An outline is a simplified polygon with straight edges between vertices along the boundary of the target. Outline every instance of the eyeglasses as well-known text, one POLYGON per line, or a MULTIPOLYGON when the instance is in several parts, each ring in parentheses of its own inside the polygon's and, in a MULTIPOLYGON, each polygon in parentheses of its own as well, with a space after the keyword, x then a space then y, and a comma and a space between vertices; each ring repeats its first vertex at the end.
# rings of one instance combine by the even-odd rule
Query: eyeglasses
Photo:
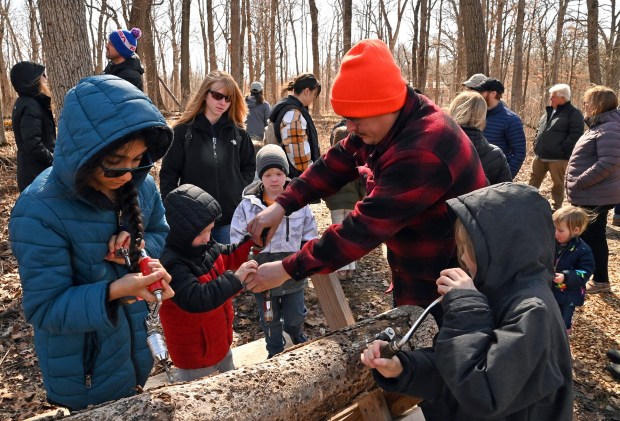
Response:
POLYGON ((216 101, 220 101, 223 100, 227 103, 230 103, 231 101, 231 97, 209 89, 208 91, 211 95, 216 101))
POLYGON ((148 153, 144 156, 148 159, 148 164, 131 168, 110 168, 105 166, 101 162, 100 166, 103 172, 104 177, 109 178, 116 178, 120 177, 124 175, 128 172, 132 174, 132 176, 144 173, 149 171, 154 165, 150 156, 148 153))
POLYGON ((345 120, 350 122, 357 127, 359 127, 360 123, 360 119, 359 118, 343 117, 345 120))

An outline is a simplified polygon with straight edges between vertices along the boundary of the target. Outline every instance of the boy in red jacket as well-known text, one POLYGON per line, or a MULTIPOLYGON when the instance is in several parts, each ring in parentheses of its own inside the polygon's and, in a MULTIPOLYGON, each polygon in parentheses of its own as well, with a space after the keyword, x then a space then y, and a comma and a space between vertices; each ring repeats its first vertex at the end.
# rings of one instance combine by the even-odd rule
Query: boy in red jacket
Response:
POLYGON ((176 292, 175 299, 163 303, 160 315, 171 359, 178 370, 178 380, 191 381, 211 374, 217 371, 224 372, 235 368, 230 347, 232 339, 234 313, 231 299, 242 290, 244 284, 256 271, 257 261, 246 261, 252 242, 249 235, 238 244, 226 245, 217 243, 210 237, 215 220, 221 216, 221 206, 212 196, 197 186, 185 184, 170 192, 165 199, 166 216, 170 229, 162 256, 160 260, 172 276, 171 284, 176 292))

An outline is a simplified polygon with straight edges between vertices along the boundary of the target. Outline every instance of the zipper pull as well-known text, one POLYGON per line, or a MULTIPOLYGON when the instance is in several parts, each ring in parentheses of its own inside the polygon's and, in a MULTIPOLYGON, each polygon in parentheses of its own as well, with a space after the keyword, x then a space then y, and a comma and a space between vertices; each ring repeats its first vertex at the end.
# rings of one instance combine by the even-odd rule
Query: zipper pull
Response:
POLYGON ((85 384, 86 388, 91 388, 92 384, 92 375, 88 374, 85 377, 85 384))
POLYGON ((123 222, 122 215, 123 217, 122 210, 118 210, 117 214, 118 226, 121 227, 123 226, 123 222))
POLYGON ((217 139, 218 138, 214 137, 212 139, 213 146, 213 150, 214 158, 217 159, 217 151, 216 147, 217 143, 217 139))

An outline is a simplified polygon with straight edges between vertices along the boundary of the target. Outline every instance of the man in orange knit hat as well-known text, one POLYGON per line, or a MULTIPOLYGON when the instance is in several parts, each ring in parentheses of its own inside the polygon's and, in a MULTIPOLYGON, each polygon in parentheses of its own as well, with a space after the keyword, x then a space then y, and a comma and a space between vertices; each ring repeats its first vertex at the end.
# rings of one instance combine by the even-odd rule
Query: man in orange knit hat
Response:
MULTIPOLYGON (((330 226, 319 239, 307 242, 300 251, 280 261, 261 265, 256 276, 246 286, 256 292, 275 287, 288 278, 301 279, 316 272, 329 273, 365 255, 385 241, 388 249, 388 259, 392 272, 394 305, 429 305, 438 295, 435 282, 441 270, 456 264, 453 227, 447 215, 446 200, 486 186, 486 179, 474 147, 462 130, 436 105, 426 97, 416 93, 407 85, 386 44, 379 40, 362 40, 345 55, 333 85, 331 100, 334 111, 345 118, 349 136, 334 146, 320 159, 314 163, 277 198, 275 203, 258 215, 249 225, 249 230, 259 242, 263 228, 270 227, 269 239, 282 217, 317 199, 332 195, 347 183, 360 177, 365 179, 367 194, 341 224, 330 226)), ((436 305, 434 316, 441 323, 441 309, 436 305)))

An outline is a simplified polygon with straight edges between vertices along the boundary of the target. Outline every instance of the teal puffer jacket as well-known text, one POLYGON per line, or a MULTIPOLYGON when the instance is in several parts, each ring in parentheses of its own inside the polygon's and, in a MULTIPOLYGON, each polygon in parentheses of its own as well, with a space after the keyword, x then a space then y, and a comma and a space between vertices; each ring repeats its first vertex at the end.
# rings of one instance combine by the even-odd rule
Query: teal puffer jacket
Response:
MULTIPOLYGON (((103 148, 129 133, 148 128, 156 128, 154 137, 145 141, 154 162, 163 156, 171 143, 172 134, 160 112, 143 93, 128 83, 114 76, 104 75, 86 78, 68 92, 60 119, 56 152, 53 166, 40 174, 18 199, 12 211, 9 227, 12 250, 18 261, 23 293, 23 305, 26 318, 34 327, 35 345, 48 400, 75 410, 135 394, 136 385, 144 385, 154 363, 147 345, 144 321, 148 308, 143 300, 127 305, 116 300, 108 303, 108 285, 128 272, 124 266, 104 260, 108 239, 117 232, 117 211, 94 205, 91 198, 77 194, 75 172, 103 148)), ((134 178, 143 215, 146 248, 149 255, 157 257, 161 253, 168 230, 161 198, 152 177, 145 174, 134 178)))

